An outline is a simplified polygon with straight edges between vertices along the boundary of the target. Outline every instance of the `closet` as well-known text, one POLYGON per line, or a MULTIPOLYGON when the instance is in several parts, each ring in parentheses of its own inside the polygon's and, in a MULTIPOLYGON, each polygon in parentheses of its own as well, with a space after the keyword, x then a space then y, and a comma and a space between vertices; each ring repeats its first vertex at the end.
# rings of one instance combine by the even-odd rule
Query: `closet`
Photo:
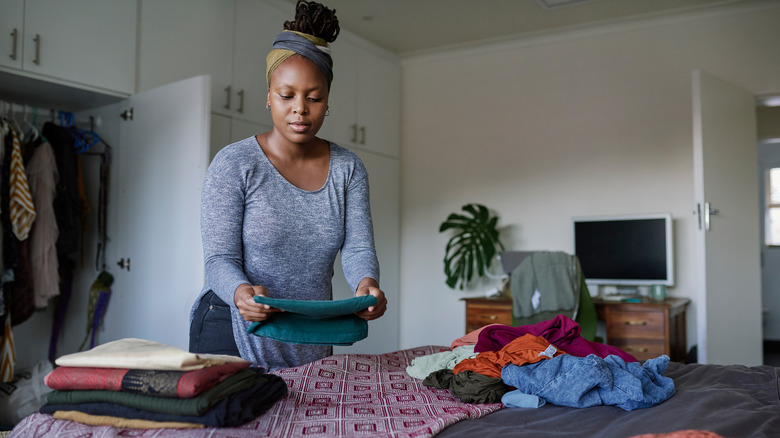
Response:
MULTIPOLYGON (((111 296, 98 339, 102 342, 127 337, 143 338, 186 348, 188 343, 188 319, 190 306, 203 284, 203 266, 199 224, 200 188, 208 160, 209 76, 199 76, 136 94, 117 102, 76 112, 76 120, 96 120, 95 131, 113 148, 107 220, 106 270, 114 277, 111 296)), ((97 248, 96 222, 98 162, 82 159, 86 195, 92 206, 84 246, 84 265, 74 272, 73 291, 65 323, 61 331, 58 352, 72 352, 77 350, 86 332, 89 289, 100 271, 95 264, 97 248)), ((29 366, 47 357, 54 309, 50 306, 35 313, 28 321, 14 328, 19 367, 29 366)))

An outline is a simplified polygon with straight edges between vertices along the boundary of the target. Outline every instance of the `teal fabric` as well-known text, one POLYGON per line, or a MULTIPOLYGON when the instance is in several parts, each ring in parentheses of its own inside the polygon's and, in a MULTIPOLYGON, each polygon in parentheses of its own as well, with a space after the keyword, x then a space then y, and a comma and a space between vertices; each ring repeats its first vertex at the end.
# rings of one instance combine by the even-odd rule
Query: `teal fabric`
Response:
POLYGON ((287 343, 317 345, 350 345, 367 337, 368 333, 368 325, 367 321, 353 314, 378 303, 376 298, 370 295, 361 296, 347 299, 331 301, 316 301, 281 299, 266 297, 254 295, 255 301, 285 311, 274 315, 266 321, 252 323, 246 332, 287 343))

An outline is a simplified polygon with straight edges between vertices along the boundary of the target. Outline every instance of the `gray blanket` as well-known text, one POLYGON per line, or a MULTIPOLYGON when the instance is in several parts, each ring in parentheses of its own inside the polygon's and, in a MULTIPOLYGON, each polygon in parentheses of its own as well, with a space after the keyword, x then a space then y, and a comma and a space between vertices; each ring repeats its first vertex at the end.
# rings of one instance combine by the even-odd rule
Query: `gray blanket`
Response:
POLYGON ((756 367, 690 364, 686 365, 672 362, 664 375, 674 378, 676 394, 657 406, 628 412, 614 406, 601 406, 586 408, 561 407, 548 404, 540 408, 506 408, 479 419, 462 421, 447 428, 436 436, 441 438, 486 436, 495 437, 527 436, 532 437, 578 437, 625 438, 647 433, 666 433, 690 429, 711 431, 726 437, 780 437, 780 396, 778 392, 778 368, 767 366, 756 367))

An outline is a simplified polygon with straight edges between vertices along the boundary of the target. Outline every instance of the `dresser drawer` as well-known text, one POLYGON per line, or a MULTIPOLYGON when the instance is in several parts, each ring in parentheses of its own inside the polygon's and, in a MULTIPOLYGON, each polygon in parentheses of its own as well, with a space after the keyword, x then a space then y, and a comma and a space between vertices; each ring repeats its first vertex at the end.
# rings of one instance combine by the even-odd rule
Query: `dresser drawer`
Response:
POLYGON ((650 339, 665 339, 665 332, 666 316, 664 311, 644 310, 614 309, 610 309, 610 312, 606 329, 607 331, 607 338, 611 340, 617 338, 650 339))
POLYGON ((610 345, 617 347, 633 356, 640 361, 644 361, 649 359, 658 357, 665 354, 668 354, 666 345, 663 339, 630 339, 618 338, 610 340, 610 345))
POLYGON ((486 325, 498 323, 499 324, 512 325, 512 313, 511 306, 502 307, 492 306, 468 305, 466 313, 466 325, 468 331, 475 330, 486 325))

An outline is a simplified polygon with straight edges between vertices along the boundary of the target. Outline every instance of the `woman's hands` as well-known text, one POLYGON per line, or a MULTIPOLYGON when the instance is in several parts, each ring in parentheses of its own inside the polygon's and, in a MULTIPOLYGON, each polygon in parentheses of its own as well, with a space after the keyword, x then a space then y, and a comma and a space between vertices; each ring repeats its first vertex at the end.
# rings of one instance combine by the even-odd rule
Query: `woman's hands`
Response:
MULTIPOLYGON (((247 321, 252 322, 264 321, 277 312, 283 311, 267 305, 254 302, 254 295, 268 296, 268 292, 266 288, 260 285, 254 286, 247 284, 242 284, 236 290, 234 294, 234 302, 243 318, 247 321)), ((366 320, 373 320, 382 316, 385 312, 387 308, 387 301, 384 293, 378 286, 375 280, 367 278, 362 281, 356 291, 355 296, 370 295, 374 296, 377 300, 377 304, 355 314, 366 320)))
POLYGON ((362 280, 356 291, 355 296, 370 295, 374 296, 377 300, 377 304, 362 311, 356 313, 357 316, 366 320, 373 320, 382 316, 385 312, 387 308, 387 301, 384 293, 378 286, 375 280, 367 277, 366 279, 362 280))
POLYGON ((256 303, 253 298, 254 295, 268 296, 268 291, 263 285, 252 286, 248 284, 242 284, 236 290, 234 294, 234 302, 243 318, 247 321, 254 322, 265 321, 274 313, 283 311, 264 304, 256 303))

